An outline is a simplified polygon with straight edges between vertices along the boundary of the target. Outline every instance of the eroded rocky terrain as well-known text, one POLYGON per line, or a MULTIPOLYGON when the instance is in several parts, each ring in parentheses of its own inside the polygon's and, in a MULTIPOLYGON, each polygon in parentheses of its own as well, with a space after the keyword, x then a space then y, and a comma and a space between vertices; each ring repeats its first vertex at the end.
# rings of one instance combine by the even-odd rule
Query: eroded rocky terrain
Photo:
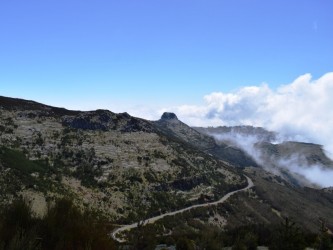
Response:
POLYGON ((128 222, 195 203, 217 199, 227 192, 245 184, 245 178, 229 165, 185 143, 198 136, 197 142, 206 137, 207 143, 213 143, 212 139, 200 134, 184 124, 174 137, 167 128, 169 124, 180 123, 176 117, 163 117, 159 122, 152 122, 132 117, 126 113, 116 114, 106 110, 100 110, 88 112, 71 111, 51 107, 33 102, 2 97, 0 101, 1 187, 2 204, 8 202, 16 196, 21 195, 29 198, 38 213, 42 213, 48 201, 60 196, 69 196, 76 200, 77 204, 94 209, 103 215, 120 222, 128 222), (183 129, 185 140, 178 135, 183 129))

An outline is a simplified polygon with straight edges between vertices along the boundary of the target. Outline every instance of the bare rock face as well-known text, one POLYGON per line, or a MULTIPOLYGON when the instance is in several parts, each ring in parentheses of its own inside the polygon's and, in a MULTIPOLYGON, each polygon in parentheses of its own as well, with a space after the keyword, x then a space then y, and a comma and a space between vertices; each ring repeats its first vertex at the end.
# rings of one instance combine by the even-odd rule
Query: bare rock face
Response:
POLYGON ((201 149, 204 150, 208 148, 212 148, 216 146, 214 139, 204 134, 197 131, 186 124, 179 120, 175 113, 169 112, 164 112, 161 117, 158 121, 154 122, 155 126, 159 129, 159 131, 171 137, 181 139, 185 143, 201 149))
POLYGON ((124 113, 116 114, 107 110, 95 110, 97 111, 82 112, 77 115, 73 116, 66 116, 62 117, 62 126, 69 127, 75 129, 88 130, 95 131, 97 130, 102 131, 115 130, 123 132, 137 132, 141 131, 146 132, 154 132, 154 128, 152 127, 150 123, 142 119, 131 117, 128 113, 124 113))
POLYGON ((70 127, 75 129, 90 130, 101 130, 106 131, 108 128, 113 126, 113 116, 116 116, 115 115, 108 111, 97 110, 99 111, 82 113, 76 116, 68 116, 63 118, 62 121, 62 125, 70 127))
POLYGON ((161 120, 178 120, 177 116, 176 115, 176 114, 169 112, 164 112, 161 117, 161 120))

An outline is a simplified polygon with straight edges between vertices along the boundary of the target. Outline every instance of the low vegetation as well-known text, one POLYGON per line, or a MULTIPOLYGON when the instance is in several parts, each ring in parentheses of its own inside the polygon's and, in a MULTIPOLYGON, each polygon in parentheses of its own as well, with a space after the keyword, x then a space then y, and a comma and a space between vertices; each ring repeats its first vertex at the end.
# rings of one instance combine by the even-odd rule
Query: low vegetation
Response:
POLYGON ((57 249, 116 249, 115 244, 108 235, 111 229, 106 222, 100 220, 96 215, 88 211, 82 211, 73 205, 72 201, 65 199, 58 200, 51 206, 49 206, 47 213, 43 218, 37 218, 32 211, 29 205, 23 199, 19 199, 1 210, 0 216, 0 250, 24 249, 28 250, 37 249, 46 249, 48 250, 57 249))
MULTIPOLYGON (((244 225, 236 228, 226 227, 224 230, 206 223, 203 223, 199 220, 187 219, 185 223, 179 223, 179 217, 169 217, 167 220, 170 226, 172 223, 173 227, 169 234, 162 235, 157 232, 160 227, 156 225, 141 226, 131 233, 129 237, 129 242, 133 249, 155 249, 156 242, 162 244, 176 246, 176 249, 194 250, 196 249, 219 250, 225 247, 230 247, 234 250, 255 250, 259 246, 265 246, 272 250, 303 250, 308 247, 318 250, 333 250, 333 239, 323 222, 319 227, 317 233, 312 233, 307 231, 300 227, 294 222, 286 217, 282 223, 273 225, 259 224, 244 225)), ((197 216, 201 211, 196 211, 197 216)))

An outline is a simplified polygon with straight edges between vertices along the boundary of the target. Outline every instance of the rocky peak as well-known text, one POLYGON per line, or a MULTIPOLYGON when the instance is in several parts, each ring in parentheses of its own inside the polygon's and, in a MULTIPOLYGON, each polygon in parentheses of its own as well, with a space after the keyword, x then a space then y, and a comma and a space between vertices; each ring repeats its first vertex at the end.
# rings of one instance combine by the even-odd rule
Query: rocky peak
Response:
POLYGON ((164 112, 161 117, 161 120, 178 120, 177 116, 176 115, 176 114, 169 112, 164 112))

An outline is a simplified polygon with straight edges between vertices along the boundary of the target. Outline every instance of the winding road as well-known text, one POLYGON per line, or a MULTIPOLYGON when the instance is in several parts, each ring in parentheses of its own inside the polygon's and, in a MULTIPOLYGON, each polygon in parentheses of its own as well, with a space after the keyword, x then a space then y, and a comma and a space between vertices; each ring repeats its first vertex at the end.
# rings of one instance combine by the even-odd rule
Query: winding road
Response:
MULTIPOLYGON (((218 201, 201 204, 193 205, 189 207, 159 215, 148 219, 144 221, 145 224, 151 224, 167 216, 171 216, 180 213, 196 208, 202 207, 206 207, 223 203, 224 202, 231 196, 236 193, 244 191, 249 189, 253 187, 254 186, 253 182, 249 177, 245 176, 247 180, 248 183, 247 187, 237 190, 230 192, 225 195, 220 199, 218 201)), ((144 223, 141 221, 129 225, 125 225, 115 230, 111 233, 112 238, 118 242, 120 243, 127 242, 123 238, 117 237, 117 234, 122 233, 120 232, 128 231, 134 228, 138 227, 139 223, 144 223)))

